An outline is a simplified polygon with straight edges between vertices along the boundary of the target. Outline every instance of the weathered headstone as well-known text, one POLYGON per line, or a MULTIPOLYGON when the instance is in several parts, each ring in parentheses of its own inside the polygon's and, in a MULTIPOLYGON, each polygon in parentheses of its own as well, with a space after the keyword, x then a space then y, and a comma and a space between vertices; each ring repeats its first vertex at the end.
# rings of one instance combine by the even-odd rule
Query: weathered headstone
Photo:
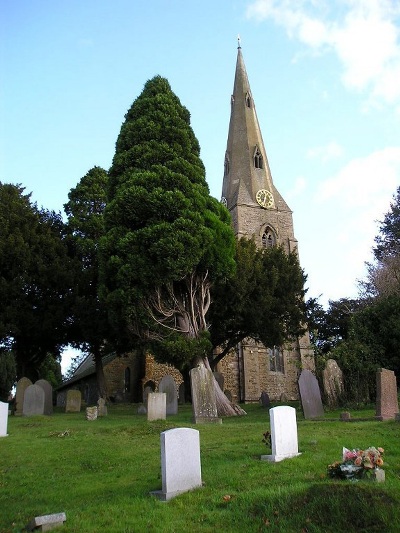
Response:
POLYGON ((67 391, 67 396, 66 403, 65 412, 80 412, 82 399, 81 392, 78 390, 76 390, 71 389, 67 391))
POLYGON ((178 394, 178 404, 181 405, 185 404, 185 383, 183 382, 179 385, 178 394))
POLYGON ((31 379, 23 377, 17 382, 16 389, 14 413, 15 416, 22 416, 23 412, 23 406, 25 390, 26 390, 28 386, 32 385, 31 379))
POLYGON ((307 369, 303 369, 299 378, 299 387, 303 411, 305 419, 310 419, 324 416, 324 411, 322 403, 320 391, 317 379, 311 371, 307 369))
POLYGON ((150 493, 164 501, 167 501, 180 494, 202 486, 201 469, 199 431, 189 428, 177 428, 162 432, 160 436, 161 440, 161 458, 162 490, 150 493))
POLYGON ((35 384, 43 388, 45 395, 44 415, 52 415, 53 413, 53 389, 51 385, 48 381, 44 379, 40 379, 35 382, 35 384))
POLYGON ((26 416, 44 415, 45 394, 43 388, 35 384, 36 385, 31 385, 26 388, 24 396, 23 409, 23 415, 26 416))
POLYGON ((150 386, 146 386, 143 391, 143 402, 145 406, 147 406, 148 396, 150 393, 154 392, 154 389, 150 386))
POLYGON ((97 408, 98 416, 100 417, 107 416, 108 414, 108 409, 106 404, 106 400, 103 398, 99 398, 98 402, 97 403, 97 408))
POLYGON ((261 405, 265 408, 270 408, 271 405, 269 396, 267 392, 263 391, 261 394, 260 399, 261 405))
POLYGON ((0 437, 4 437, 7 436, 8 415, 8 411, 9 405, 8 403, 2 402, 0 400, 0 437))
POLYGON ((147 407, 146 409, 145 405, 141 404, 137 407, 137 414, 142 415, 148 414, 147 413, 147 407))
POLYGON ((211 370, 206 369, 204 364, 190 370, 190 375, 192 402, 193 422, 195 423, 222 423, 222 419, 218 417, 214 385, 214 378, 211 370))
POLYGON ((351 416, 350 412, 346 411, 345 411, 340 414, 340 420, 343 421, 349 421, 351 420, 351 416))
POLYGON ((91 421, 96 420, 98 416, 98 410, 97 406, 91 406, 86 408, 86 420, 91 421))
POLYGON ((58 513, 54 514, 35 517, 26 527, 26 531, 48 531, 60 526, 66 521, 66 515, 63 511, 62 513, 58 513))
POLYGON ((398 412, 399 413, 397 383, 394 371, 393 371, 382 368, 377 371, 376 378, 377 389, 376 404, 376 418, 379 420, 395 419, 398 412))
POLYGON ((272 462, 277 462, 300 455, 298 451, 298 438, 297 433, 296 410, 289 406, 279 406, 270 409, 271 443, 272 455, 262 455, 260 459, 272 462))
POLYGON ((166 418, 166 393, 149 393, 147 400, 147 421, 163 420, 167 419, 166 418))
POLYGON ((339 367, 336 361, 332 359, 328 359, 326 363, 325 369, 323 371, 323 381, 324 391, 328 404, 332 407, 336 406, 344 390, 344 386, 343 373, 339 367))
POLYGON ((166 374, 161 380, 158 387, 158 391, 166 393, 166 415, 176 415, 178 412, 178 405, 177 390, 175 381, 172 376, 166 374))

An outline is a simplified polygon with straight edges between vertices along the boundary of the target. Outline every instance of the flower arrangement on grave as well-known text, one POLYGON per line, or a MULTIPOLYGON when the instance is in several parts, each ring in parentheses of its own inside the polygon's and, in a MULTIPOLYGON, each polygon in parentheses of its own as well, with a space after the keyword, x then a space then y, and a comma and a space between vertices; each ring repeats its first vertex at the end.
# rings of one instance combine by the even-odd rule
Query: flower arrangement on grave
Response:
POLYGON ((374 471, 380 469, 383 465, 383 459, 384 449, 380 447, 370 447, 364 450, 356 449, 350 450, 346 448, 343 448, 343 453, 342 462, 337 461, 329 465, 328 466, 328 477, 335 478, 351 480, 357 480, 370 477, 374 471))

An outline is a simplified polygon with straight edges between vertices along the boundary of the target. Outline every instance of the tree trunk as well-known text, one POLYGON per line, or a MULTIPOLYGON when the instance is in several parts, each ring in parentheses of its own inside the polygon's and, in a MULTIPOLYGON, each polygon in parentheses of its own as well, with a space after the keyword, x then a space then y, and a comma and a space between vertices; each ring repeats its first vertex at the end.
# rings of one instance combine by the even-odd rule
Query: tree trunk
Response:
POLYGON ((94 348, 94 355, 96 374, 97 386, 99 397, 107 400, 108 397, 105 378, 103 365, 101 352, 99 347, 94 348))
MULTIPOLYGON (((220 387, 215 377, 213 379, 216 401, 218 416, 222 417, 231 416, 239 416, 247 414, 240 406, 229 401, 229 400, 223 392, 220 387)), ((207 356, 203 360, 204 364, 207 369, 211 370, 211 369, 207 356)))

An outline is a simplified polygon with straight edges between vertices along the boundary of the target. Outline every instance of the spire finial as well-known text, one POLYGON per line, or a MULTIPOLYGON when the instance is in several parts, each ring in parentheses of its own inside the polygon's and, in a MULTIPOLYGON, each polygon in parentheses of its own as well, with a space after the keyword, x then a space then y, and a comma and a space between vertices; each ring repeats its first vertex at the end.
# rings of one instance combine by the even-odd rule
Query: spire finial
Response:
POLYGON ((238 49, 241 49, 241 41, 239 33, 237 37, 238 45, 238 49))

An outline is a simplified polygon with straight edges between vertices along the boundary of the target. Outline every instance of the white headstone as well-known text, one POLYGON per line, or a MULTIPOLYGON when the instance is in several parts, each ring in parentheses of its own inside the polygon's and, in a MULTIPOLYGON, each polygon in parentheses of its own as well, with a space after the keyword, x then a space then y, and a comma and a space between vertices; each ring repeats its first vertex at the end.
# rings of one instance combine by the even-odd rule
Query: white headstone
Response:
POLYGON ((8 415, 8 411, 9 407, 8 403, 0 402, 0 437, 4 437, 7 436, 8 415))
POLYGON ((273 462, 278 462, 282 460, 300 455, 298 451, 298 439, 297 432, 296 409, 288 406, 279 406, 274 408, 270 409, 270 415, 271 437, 272 455, 265 455, 261 456, 261 460, 267 460, 273 462))
POLYGON ((167 419, 166 418, 166 393, 149 393, 147 400, 147 421, 163 420, 167 419))
POLYGON ((161 432, 161 460, 162 482, 162 490, 151 493, 163 501, 167 501, 180 494, 195 488, 202 486, 201 472, 200 449, 199 431, 189 428, 177 428, 161 432))

